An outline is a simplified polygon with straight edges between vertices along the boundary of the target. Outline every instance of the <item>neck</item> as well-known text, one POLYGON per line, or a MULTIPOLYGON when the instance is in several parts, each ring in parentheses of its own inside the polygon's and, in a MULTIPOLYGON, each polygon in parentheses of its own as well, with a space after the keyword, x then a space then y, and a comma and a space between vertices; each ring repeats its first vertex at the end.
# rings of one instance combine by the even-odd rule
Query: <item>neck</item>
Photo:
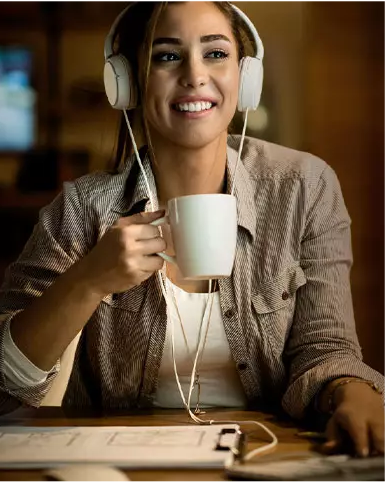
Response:
POLYGON ((215 141, 201 148, 185 148, 172 143, 157 139, 156 133, 151 139, 155 155, 152 165, 156 183, 159 202, 160 207, 164 207, 170 199, 186 195, 216 193, 223 193, 226 169, 227 145, 227 132, 223 132, 215 141))

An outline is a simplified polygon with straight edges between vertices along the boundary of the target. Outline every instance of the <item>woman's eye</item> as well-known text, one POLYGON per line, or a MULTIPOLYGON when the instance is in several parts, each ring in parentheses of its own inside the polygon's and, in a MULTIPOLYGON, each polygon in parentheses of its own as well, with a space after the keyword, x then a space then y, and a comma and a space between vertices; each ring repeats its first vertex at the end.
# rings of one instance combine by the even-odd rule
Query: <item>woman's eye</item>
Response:
POLYGON ((161 52, 159 53, 154 55, 152 59, 156 62, 162 63, 160 62, 174 62, 180 60, 180 56, 176 53, 172 52, 161 52))
POLYGON ((229 54, 224 51, 220 50, 214 50, 205 55, 206 58, 219 59, 223 59, 227 58, 229 54))

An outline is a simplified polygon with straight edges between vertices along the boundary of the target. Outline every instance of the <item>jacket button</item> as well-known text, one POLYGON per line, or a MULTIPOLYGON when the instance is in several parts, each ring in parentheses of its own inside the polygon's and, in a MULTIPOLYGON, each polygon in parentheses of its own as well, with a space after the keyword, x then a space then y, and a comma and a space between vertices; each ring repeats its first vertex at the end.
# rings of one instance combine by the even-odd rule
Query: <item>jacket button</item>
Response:
POLYGON ((289 297, 289 293, 286 291, 285 290, 282 294, 282 298, 283 300, 287 300, 289 297))
POLYGON ((225 313, 225 317, 228 318, 229 318, 233 317, 235 313, 234 309, 228 309, 225 313))
POLYGON ((246 370, 248 365, 246 364, 248 363, 242 362, 240 364, 239 362, 237 366, 238 370, 244 371, 245 370, 246 370))

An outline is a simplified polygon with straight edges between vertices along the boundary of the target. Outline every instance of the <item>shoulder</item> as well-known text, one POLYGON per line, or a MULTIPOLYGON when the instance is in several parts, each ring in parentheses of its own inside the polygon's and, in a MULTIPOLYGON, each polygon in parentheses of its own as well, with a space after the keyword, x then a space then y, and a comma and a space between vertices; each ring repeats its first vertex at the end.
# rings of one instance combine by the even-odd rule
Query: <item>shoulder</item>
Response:
POLYGON ((120 173, 116 173, 105 171, 99 171, 83 176, 71 182, 65 182, 64 187, 69 192, 76 192, 78 197, 87 203, 94 203, 98 201, 103 202, 113 199, 124 191, 127 178, 127 172, 120 173))
POLYGON ((79 217, 90 216, 93 214, 99 218, 108 217, 110 211, 125 198, 126 194, 127 181, 130 171, 126 166, 122 172, 115 173, 106 171, 100 171, 91 173, 71 181, 64 182, 61 193, 58 199, 61 203, 64 210, 69 208, 73 211, 77 208, 79 217))
MULTIPOLYGON (((320 158, 309 153, 296 150, 266 141, 250 137, 245 137, 241 158, 244 165, 252 178, 301 178, 307 180, 319 180, 325 171, 331 170, 328 164, 320 158)), ((241 136, 237 135, 228 137, 228 145, 237 151, 239 150, 241 136)))
POLYGON ((79 224, 85 224, 94 227, 106 227, 113 223, 114 209, 125 196, 126 183, 128 174, 127 169, 120 173, 115 173, 104 171, 90 173, 72 181, 68 181, 64 182, 61 193, 48 205, 41 210, 40 217, 45 224, 56 225, 60 219, 62 225, 74 227, 79 224))

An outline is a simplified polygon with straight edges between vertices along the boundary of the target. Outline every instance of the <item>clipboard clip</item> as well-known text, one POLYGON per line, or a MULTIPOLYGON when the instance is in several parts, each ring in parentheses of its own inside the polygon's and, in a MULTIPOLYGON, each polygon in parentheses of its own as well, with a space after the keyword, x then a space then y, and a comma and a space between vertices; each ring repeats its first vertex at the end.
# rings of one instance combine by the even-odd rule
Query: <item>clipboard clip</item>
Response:
POLYGON ((246 434, 238 429, 230 428, 223 428, 218 435, 218 439, 216 444, 215 451, 232 451, 235 460, 242 461, 244 455, 246 440, 246 434), (233 445, 228 445, 226 436, 230 434, 236 434, 236 441, 233 445))

